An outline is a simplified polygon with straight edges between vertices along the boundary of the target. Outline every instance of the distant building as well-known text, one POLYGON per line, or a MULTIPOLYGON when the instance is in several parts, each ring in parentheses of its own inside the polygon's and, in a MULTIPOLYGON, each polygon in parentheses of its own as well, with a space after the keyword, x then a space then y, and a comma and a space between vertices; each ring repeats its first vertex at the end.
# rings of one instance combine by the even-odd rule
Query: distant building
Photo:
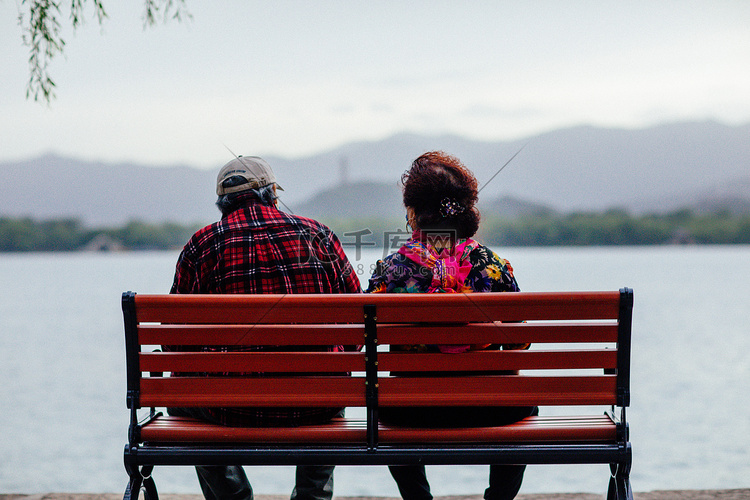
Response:
POLYGON ((104 252, 121 251, 125 250, 124 245, 119 241, 106 234, 100 233, 91 240, 84 248, 85 251, 104 252))
POLYGON ((341 186, 345 186, 349 185, 349 176, 348 159, 346 156, 342 156, 340 160, 339 167, 339 183, 341 186))
POLYGON ((695 238, 685 229, 680 228, 675 230, 670 239, 668 244, 681 245, 693 244, 697 243, 695 238))

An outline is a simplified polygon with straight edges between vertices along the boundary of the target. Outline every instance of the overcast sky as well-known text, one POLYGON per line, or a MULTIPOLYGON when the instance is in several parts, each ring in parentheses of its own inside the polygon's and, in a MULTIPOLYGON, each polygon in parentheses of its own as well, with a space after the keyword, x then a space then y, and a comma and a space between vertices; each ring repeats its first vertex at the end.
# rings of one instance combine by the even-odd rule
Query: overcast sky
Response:
POLYGON ((141 1, 104 0, 109 16, 100 29, 89 7, 87 24, 73 34, 65 21, 66 52, 50 67, 58 98, 49 106, 24 98, 28 76, 28 49, 22 45, 18 18, 20 0, 0 0, 0 111, 0 161, 23 159, 50 152, 86 159, 216 167, 227 159, 226 145, 236 153, 300 157, 351 141, 377 140, 399 132, 455 134, 470 138, 510 140, 565 126, 585 124, 633 128, 674 121, 711 119, 730 124, 750 123, 750 1, 643 1, 310 1, 186 0, 194 19, 143 29, 141 1))

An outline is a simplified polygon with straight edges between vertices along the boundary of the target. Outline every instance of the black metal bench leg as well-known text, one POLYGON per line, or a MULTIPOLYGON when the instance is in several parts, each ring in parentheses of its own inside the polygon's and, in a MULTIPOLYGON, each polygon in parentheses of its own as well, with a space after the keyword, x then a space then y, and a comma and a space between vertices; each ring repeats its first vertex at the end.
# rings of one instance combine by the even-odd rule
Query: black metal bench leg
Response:
POLYGON ((126 463, 125 467, 129 477, 129 481, 124 496, 124 500, 138 500, 141 488, 144 488, 144 500, 158 500, 158 495, 154 481, 151 475, 154 466, 150 465, 144 466, 140 468, 136 465, 126 463))
POLYGON ((612 473, 609 484, 607 496, 607 500, 633 500, 633 496, 629 476, 631 466, 630 463, 616 463, 610 465, 612 473))
POLYGON ((123 500, 138 500, 140 490, 143 479, 137 467, 133 470, 126 466, 128 470, 129 478, 129 482, 126 489, 123 500))
POLYGON ((154 480, 151 475, 153 470, 153 466, 144 466, 141 471, 141 476, 143 477, 144 499, 147 500, 158 500, 158 495, 154 480))

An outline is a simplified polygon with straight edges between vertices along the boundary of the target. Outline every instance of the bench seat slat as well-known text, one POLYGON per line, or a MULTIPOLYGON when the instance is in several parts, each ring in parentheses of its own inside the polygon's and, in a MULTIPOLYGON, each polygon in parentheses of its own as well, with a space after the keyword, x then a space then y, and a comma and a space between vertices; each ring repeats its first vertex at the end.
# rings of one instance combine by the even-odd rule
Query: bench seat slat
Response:
MULTIPOLYGON (((444 443, 479 443, 486 444, 510 442, 614 442, 616 438, 616 426, 608 416, 575 416, 557 417, 551 416, 529 417, 517 423, 499 427, 452 429, 436 429, 393 427, 380 423, 379 436, 381 444, 397 443, 402 444, 423 444, 427 442, 444 443)), ((274 428, 232 427, 211 424, 201 420, 184 417, 158 417, 141 429, 141 437, 144 442, 246 443, 364 443, 366 438, 366 421, 358 419, 335 419, 330 423, 319 425, 274 428)))
POLYGON ((326 376, 305 376, 298 377, 142 377, 141 382, 140 406, 163 407, 196 407, 295 406, 365 406, 365 378, 326 376))
POLYGON ((379 383, 380 388, 379 401, 381 406, 522 406, 547 405, 609 405, 616 404, 616 375, 584 376, 522 376, 437 377, 400 377, 380 378, 379 383))
POLYGON ((365 371, 364 353, 356 352, 337 353, 295 352, 204 352, 198 353, 171 352, 167 353, 140 353, 140 367, 143 372, 212 372, 216 373, 231 372, 248 372, 307 373, 365 371))
POLYGON ((470 443, 479 443, 486 444, 510 442, 614 442, 616 438, 616 426, 609 417, 603 416, 596 420, 583 416, 580 422, 570 418, 566 421, 559 421, 545 417, 529 417, 520 422, 498 427, 447 429, 420 429, 380 426, 379 437, 383 443, 435 442, 470 443))
POLYGON ((351 442, 364 442, 366 434, 366 421, 362 420, 340 419, 334 419, 330 423, 297 427, 229 427, 209 423, 202 420, 185 417, 170 417, 157 417, 141 429, 142 441, 217 442, 351 442))

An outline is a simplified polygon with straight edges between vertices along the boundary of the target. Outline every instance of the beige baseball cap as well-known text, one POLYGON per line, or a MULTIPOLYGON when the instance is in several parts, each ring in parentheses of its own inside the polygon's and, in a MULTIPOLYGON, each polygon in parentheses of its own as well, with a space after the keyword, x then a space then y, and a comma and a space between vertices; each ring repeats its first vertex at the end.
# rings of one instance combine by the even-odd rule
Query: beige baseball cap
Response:
POLYGON ((234 193, 257 188, 276 183, 276 189, 283 190, 276 182, 275 176, 270 166, 266 161, 259 157, 253 156, 238 156, 223 166, 218 175, 216 193, 219 195, 234 193), (249 182, 227 188, 222 185, 225 180, 234 176, 241 176, 249 182))

